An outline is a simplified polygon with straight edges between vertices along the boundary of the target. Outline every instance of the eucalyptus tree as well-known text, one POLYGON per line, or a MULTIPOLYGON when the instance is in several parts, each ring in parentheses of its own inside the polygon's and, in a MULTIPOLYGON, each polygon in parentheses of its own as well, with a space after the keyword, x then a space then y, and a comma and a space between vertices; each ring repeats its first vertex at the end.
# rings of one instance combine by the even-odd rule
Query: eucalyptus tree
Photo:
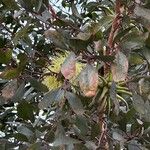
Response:
POLYGON ((22 150, 47 150, 51 149, 68 150, 97 150, 110 149, 146 150, 150 149, 150 32, 150 2, 147 0, 64 0, 59 1, 55 0, 0 0, 0 88, 1 92, 0 99, 0 149, 3 150, 17 149, 22 150))

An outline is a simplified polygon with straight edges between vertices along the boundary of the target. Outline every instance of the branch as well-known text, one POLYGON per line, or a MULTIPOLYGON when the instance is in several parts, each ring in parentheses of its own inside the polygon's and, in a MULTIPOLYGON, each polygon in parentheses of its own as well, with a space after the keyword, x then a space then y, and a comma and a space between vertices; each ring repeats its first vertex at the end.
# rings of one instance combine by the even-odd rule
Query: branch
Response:
POLYGON ((112 51, 114 47, 113 41, 114 37, 120 26, 122 18, 121 10, 122 6, 122 4, 120 0, 116 0, 115 11, 116 16, 113 21, 111 29, 108 40, 108 46, 110 50, 105 53, 107 54, 111 54, 112 51))
MULTIPOLYGON (((108 38, 108 42, 107 45, 108 43, 108 48, 106 50, 105 55, 112 55, 113 51, 115 52, 117 51, 114 51, 114 41, 113 43, 114 37, 118 31, 120 27, 122 19, 122 10, 123 6, 122 5, 122 1, 120 0, 116 0, 115 9, 115 13, 116 15, 112 23, 112 25, 110 33, 108 38)), ((109 71, 109 65, 106 64, 104 67, 104 72, 106 75, 109 71)), ((118 47, 115 49, 118 50, 118 47)))

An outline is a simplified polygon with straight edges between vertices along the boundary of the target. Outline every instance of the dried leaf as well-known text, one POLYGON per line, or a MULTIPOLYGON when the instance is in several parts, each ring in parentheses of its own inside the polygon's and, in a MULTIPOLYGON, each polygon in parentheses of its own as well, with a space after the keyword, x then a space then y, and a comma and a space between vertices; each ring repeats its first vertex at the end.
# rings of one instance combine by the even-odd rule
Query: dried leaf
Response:
POLYGON ((88 64, 87 65, 81 72, 79 79, 79 83, 81 90, 85 96, 90 97, 95 95, 97 90, 98 84, 98 73, 94 67, 92 65, 88 64))
POLYGON ((17 88, 17 80, 14 80, 10 82, 0 91, 2 92, 2 96, 5 100, 9 100, 10 99, 15 95, 17 88))
POLYGON ((119 51, 116 55, 116 58, 114 62, 111 66, 111 70, 113 78, 113 79, 115 82, 124 81, 127 75, 128 71, 128 64, 129 66, 127 57, 123 54, 123 53, 119 51))
POLYGON ((61 68, 61 72, 66 79, 70 79, 75 75, 76 71, 76 57, 74 53, 73 52, 71 53, 70 54, 63 63, 61 68))

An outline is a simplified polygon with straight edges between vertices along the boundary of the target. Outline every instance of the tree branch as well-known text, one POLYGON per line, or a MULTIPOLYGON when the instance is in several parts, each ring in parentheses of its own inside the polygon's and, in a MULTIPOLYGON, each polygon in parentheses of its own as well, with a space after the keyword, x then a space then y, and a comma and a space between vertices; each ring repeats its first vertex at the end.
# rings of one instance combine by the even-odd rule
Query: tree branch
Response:
POLYGON ((116 0, 115 13, 116 15, 113 21, 110 33, 108 39, 108 44, 109 50, 107 50, 106 54, 111 54, 114 47, 113 41, 114 37, 120 26, 122 18, 121 12, 122 4, 120 0, 116 0))

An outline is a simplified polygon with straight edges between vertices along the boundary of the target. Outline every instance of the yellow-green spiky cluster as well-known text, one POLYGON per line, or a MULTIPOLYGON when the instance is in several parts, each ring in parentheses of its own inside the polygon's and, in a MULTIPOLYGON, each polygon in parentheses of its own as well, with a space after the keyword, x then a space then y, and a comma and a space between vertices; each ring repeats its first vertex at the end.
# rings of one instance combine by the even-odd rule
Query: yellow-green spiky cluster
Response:
POLYGON ((57 81, 59 80, 54 76, 46 76, 43 81, 42 83, 47 86, 50 90, 55 89, 61 86, 62 84, 62 82, 61 81, 57 81))
POLYGON ((61 65, 69 54, 67 51, 65 54, 59 54, 53 58, 52 59, 52 65, 48 66, 49 69, 54 72, 59 73, 60 71, 61 65))
MULTIPOLYGON (((61 68, 62 63, 63 63, 68 56, 70 54, 67 52, 64 54, 60 54, 56 56, 53 58, 52 59, 52 63, 49 67, 48 65, 48 69, 45 70, 45 73, 49 72, 50 69, 52 72, 59 73, 61 68)), ((46 76, 43 81, 42 83, 47 86, 50 90, 55 89, 59 87, 63 84, 61 81, 58 81, 57 77, 53 76, 46 76)), ((84 65, 84 64, 77 62, 76 65, 76 75, 72 78, 70 82, 71 82, 71 83, 76 85, 77 83, 77 77, 82 69, 84 65)))

